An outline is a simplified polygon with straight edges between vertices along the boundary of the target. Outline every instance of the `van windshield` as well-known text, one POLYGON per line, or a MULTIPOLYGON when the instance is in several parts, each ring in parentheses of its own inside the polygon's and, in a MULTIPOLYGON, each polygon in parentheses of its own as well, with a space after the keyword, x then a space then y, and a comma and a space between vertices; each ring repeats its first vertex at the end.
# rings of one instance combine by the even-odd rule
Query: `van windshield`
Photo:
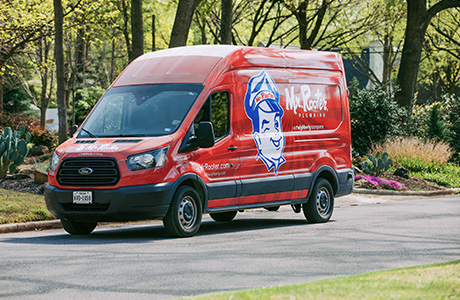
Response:
POLYGON ((110 89, 100 100, 92 113, 84 124, 77 138, 100 137, 117 137, 156 136, 169 135, 177 130, 191 107, 204 87, 200 84, 158 84, 156 85, 147 85, 116 87, 110 89))

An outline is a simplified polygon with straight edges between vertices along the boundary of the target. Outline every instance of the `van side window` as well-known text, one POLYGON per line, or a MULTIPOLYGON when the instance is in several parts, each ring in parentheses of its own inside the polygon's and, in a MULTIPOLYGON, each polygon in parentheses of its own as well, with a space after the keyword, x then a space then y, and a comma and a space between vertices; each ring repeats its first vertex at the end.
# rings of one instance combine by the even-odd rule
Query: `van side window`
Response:
POLYGON ((198 126, 198 122, 207 121, 213 123, 214 132, 216 141, 227 135, 229 132, 229 111, 230 113, 229 104, 229 92, 225 91, 221 92, 217 92, 211 95, 207 100, 205 104, 201 109, 195 119, 194 124, 195 130, 198 126))

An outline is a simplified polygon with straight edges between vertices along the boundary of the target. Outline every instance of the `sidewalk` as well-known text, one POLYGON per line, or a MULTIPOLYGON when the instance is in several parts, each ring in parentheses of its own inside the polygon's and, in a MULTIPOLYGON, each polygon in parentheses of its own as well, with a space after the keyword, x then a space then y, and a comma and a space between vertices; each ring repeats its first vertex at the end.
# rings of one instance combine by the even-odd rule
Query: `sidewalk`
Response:
MULTIPOLYGON (((460 189, 450 189, 434 191, 407 191, 403 192, 399 191, 382 190, 354 189, 353 193, 349 195, 341 197, 335 199, 335 206, 338 207, 346 205, 357 206, 361 204, 378 204, 390 201, 400 201, 405 199, 410 200, 420 197, 435 197, 440 196, 453 195, 460 192, 460 189)), ((47 221, 42 221, 21 223, 5 224, 0 225, 0 234, 5 233, 12 233, 16 232, 41 230, 62 228, 61 224, 59 220, 49 220, 47 221)))

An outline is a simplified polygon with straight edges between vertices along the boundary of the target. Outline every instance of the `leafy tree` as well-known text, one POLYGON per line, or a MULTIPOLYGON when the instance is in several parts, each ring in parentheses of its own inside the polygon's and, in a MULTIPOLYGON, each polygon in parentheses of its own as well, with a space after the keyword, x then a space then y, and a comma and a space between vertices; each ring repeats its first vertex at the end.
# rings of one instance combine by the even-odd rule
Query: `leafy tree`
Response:
POLYGON ((427 28, 433 17, 443 10, 454 7, 460 7, 460 1, 456 0, 441 0, 427 9, 427 0, 407 0, 407 19, 404 43, 399 71, 398 73, 397 82, 400 88, 395 94, 395 98, 398 104, 402 106, 410 106, 414 94, 418 71, 422 52, 422 48, 427 28))
POLYGON ((405 18, 405 4, 403 0, 395 0, 391 1, 368 1, 367 6, 359 7, 362 14, 369 16, 364 25, 367 29, 367 33, 354 39, 346 44, 344 50, 347 52, 343 55, 347 58, 351 58, 350 61, 355 69, 361 74, 365 76, 375 85, 385 85, 390 93, 392 75, 398 55, 399 50, 402 45, 404 30, 402 22, 405 18), (370 65, 365 53, 365 49, 372 53, 368 55, 381 55, 383 66, 382 74, 376 74, 370 65), (380 45, 382 50, 371 47, 370 42, 375 42, 380 45))

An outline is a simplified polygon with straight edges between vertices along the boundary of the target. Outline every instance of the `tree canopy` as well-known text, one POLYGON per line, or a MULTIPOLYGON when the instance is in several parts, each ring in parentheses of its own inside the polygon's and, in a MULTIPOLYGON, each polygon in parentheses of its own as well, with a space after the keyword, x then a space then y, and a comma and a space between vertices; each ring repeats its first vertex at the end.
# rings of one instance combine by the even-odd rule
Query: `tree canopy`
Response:
POLYGON ((397 91, 395 99, 401 105, 410 105, 415 95, 432 101, 441 99, 441 94, 458 94, 460 89, 460 22, 460 0, 392 0, 388 1, 368 0, 324 0, 316 1, 294 0, 157 0, 153 1, 131 0, 61 0, 62 12, 62 72, 57 64, 56 42, 60 35, 56 30, 54 0, 5 0, 0 8, 0 109, 10 93, 25 95, 24 100, 39 107, 43 116, 48 105, 56 105, 61 97, 60 108, 72 117, 70 122, 79 124, 104 91, 130 61, 145 52, 180 46, 200 44, 228 44, 254 46, 291 47, 306 49, 338 51, 360 73, 375 85, 386 84, 389 90, 397 91), (370 53, 378 53, 383 61, 383 71, 377 75, 368 61, 370 53))

